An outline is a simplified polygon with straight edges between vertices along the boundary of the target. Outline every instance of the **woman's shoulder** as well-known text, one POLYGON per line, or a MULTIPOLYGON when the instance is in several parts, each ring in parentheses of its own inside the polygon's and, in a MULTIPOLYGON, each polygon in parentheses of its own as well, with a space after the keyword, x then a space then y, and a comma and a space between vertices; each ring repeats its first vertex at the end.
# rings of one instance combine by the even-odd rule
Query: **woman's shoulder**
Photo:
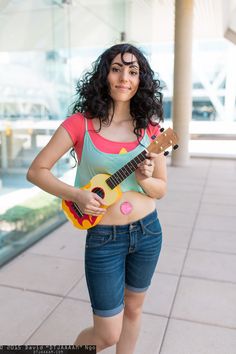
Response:
POLYGON ((82 114, 78 112, 78 113, 73 114, 65 119, 62 123, 61 126, 63 126, 67 131, 70 135, 74 143, 75 144, 83 138, 85 129, 85 120, 83 114, 82 114))
POLYGON ((83 114, 79 112, 75 113, 65 119, 62 123, 62 125, 66 127, 67 126, 72 126, 77 127, 78 125, 80 126, 84 124, 84 121, 85 119, 83 114))

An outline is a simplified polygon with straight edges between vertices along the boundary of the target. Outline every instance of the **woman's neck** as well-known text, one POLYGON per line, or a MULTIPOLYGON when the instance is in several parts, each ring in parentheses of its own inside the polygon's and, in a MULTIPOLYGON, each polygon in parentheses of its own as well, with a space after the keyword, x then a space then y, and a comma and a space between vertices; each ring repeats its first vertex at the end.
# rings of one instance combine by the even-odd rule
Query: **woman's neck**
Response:
POLYGON ((119 123, 120 122, 129 121, 133 120, 133 119, 130 113, 130 106, 129 102, 116 102, 114 106, 114 112, 112 108, 109 113, 109 116, 112 117, 112 121, 115 122, 119 123))

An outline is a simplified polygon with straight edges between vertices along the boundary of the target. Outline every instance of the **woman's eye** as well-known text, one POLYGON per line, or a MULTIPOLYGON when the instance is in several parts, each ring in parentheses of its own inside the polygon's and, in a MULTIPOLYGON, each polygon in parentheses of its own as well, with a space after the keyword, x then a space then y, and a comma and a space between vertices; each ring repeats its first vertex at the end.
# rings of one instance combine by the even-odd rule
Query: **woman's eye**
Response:
POLYGON ((118 68, 114 67, 110 70, 113 72, 118 72, 120 70, 118 68))
POLYGON ((129 73, 133 76, 134 76, 138 75, 138 72, 134 71, 132 71, 129 73))

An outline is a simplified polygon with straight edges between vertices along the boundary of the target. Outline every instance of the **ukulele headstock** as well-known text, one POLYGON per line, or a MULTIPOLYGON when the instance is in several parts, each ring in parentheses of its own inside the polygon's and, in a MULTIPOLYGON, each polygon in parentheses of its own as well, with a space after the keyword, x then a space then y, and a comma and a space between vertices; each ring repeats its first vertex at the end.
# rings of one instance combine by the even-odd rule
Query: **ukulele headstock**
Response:
POLYGON ((164 155, 168 155, 169 152, 164 150, 168 149, 171 145, 174 150, 175 150, 178 148, 177 141, 178 143, 178 138, 176 133, 170 128, 169 128, 165 130, 163 128, 159 131, 163 132, 149 145, 150 146, 146 149, 150 152, 153 152, 158 154, 164 152, 164 155))

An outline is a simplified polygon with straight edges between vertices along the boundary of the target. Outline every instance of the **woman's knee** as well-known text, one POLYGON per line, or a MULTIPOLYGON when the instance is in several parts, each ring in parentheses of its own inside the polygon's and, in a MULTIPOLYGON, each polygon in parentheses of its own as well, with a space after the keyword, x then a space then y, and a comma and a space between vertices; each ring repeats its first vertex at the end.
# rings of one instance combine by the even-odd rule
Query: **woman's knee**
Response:
POLYGON ((135 320, 139 318, 142 312, 142 306, 133 306, 127 305, 125 308, 124 315, 131 320, 135 320))
POLYGON ((124 315, 130 319, 131 320, 136 320, 141 315, 144 301, 145 295, 145 293, 141 293, 127 292, 126 290, 125 302, 124 315))
POLYGON ((113 329, 114 330, 108 331, 110 332, 104 333, 104 334, 101 339, 102 339, 102 343, 105 349, 106 348, 117 344, 119 340, 121 332, 113 329))
POLYGON ((122 329, 123 315, 123 312, 115 316, 109 317, 110 318, 104 317, 105 318, 94 316, 94 328, 96 336, 98 337, 100 341, 102 346, 105 348, 116 344, 119 340, 122 329))

